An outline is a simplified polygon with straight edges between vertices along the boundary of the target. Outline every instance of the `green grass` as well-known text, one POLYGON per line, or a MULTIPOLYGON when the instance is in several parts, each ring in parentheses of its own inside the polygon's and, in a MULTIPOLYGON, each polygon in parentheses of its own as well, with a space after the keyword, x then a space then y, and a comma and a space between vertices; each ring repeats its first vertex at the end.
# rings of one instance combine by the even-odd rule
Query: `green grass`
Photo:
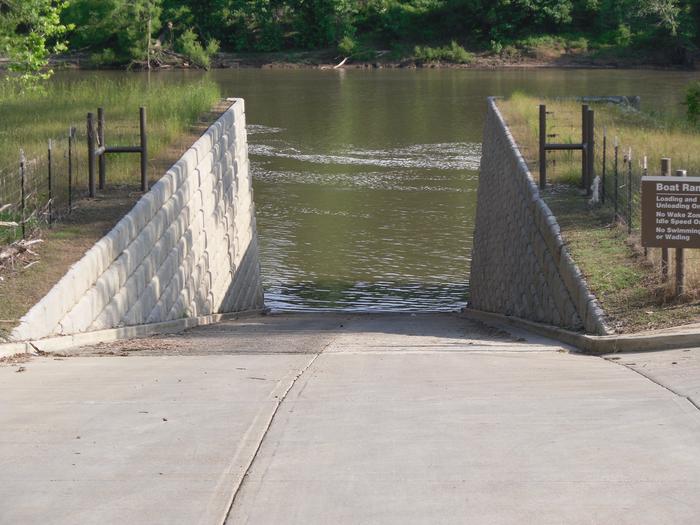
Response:
MULTIPOLYGON (((45 156, 48 139, 65 141, 70 126, 77 127, 79 153, 85 148, 86 114, 100 106, 105 107, 107 143, 115 145, 138 145, 138 107, 146 106, 148 113, 149 156, 156 156, 203 114, 211 108, 220 96, 218 86, 212 81, 205 79, 187 83, 168 83, 157 81, 149 84, 143 74, 120 79, 107 75, 96 75, 88 79, 72 82, 56 80, 50 81, 41 90, 19 93, 9 85, 0 83, 0 170, 16 170, 19 150, 23 149, 28 159, 45 156)), ((114 182, 131 181, 138 168, 138 159, 132 155, 113 155, 109 158, 110 174, 114 182)))
POLYGON ((456 42, 452 40, 451 44, 440 47, 416 46, 413 52, 413 56, 417 61, 424 62, 445 62, 463 64, 468 64, 474 61, 474 55, 466 50, 456 42))
MULTIPOLYGON (((615 138, 619 140, 620 156, 631 148, 636 176, 640 175, 639 162, 646 156, 650 174, 659 174, 661 158, 668 157, 672 159, 674 169, 687 169, 689 175, 700 175, 700 150, 697 146, 700 140, 700 131, 683 119, 662 115, 651 115, 621 106, 602 103, 589 104, 596 113, 596 171, 600 173, 603 160, 603 132, 607 133, 608 145, 608 171, 611 165, 612 151, 615 138)), ((549 141, 577 143, 581 141, 581 104, 572 100, 542 99, 516 92, 510 98, 499 103, 512 129, 519 138, 519 145, 526 159, 530 160, 532 173, 537 173, 539 118, 539 104, 544 103, 552 114, 548 116, 548 132, 557 135, 549 141)), ((580 152, 557 152, 550 153, 548 158, 556 158, 556 168, 548 170, 548 177, 559 182, 570 182, 580 179, 580 152)))
MULTIPOLYGON (((557 217, 567 246, 616 329, 625 332, 670 326, 697 320, 700 315, 700 257, 697 250, 686 250, 686 272, 689 294, 679 300, 673 297, 673 276, 666 284, 660 280, 659 250, 649 250, 646 256, 639 243, 639 233, 636 226, 628 236, 626 226, 614 221, 612 204, 592 206, 579 189, 580 173, 580 153, 564 153, 556 152, 556 166, 548 169, 548 178, 553 184, 543 192, 543 196, 557 217)), ((700 174, 700 132, 681 120, 654 118, 646 114, 610 105, 592 104, 596 112, 597 174, 602 163, 602 129, 606 128, 611 147, 613 137, 619 137, 621 151, 632 147, 635 179, 642 173, 638 165, 640 157, 647 156, 651 174, 658 174, 661 157, 674 158, 674 167, 688 169, 689 176, 700 174)), ((550 112, 548 131, 558 136, 548 139, 558 142, 580 142, 581 103, 563 100, 545 100, 521 94, 498 103, 534 177, 538 178, 538 153, 539 103, 545 103, 550 112)), ((635 210, 633 225, 639 225, 638 198, 636 193, 634 202, 635 210)), ((612 167, 608 156, 608 170, 612 167)), ((670 268, 675 266, 671 257, 670 268)))
MULTIPOLYGON (((74 81, 64 74, 61 80, 53 79, 34 91, 20 92, 0 79, 0 206, 9 203, 13 205, 0 220, 19 221, 20 182, 18 176, 20 149, 27 158, 26 183, 28 228, 29 232, 40 226, 42 218, 32 214, 37 208, 43 209, 47 200, 47 149, 49 138, 53 143, 53 166, 54 210, 59 213, 67 211, 67 136, 70 125, 76 127, 73 162, 74 199, 87 188, 86 114, 102 106, 105 110, 106 120, 105 132, 107 145, 139 145, 139 106, 146 106, 149 147, 149 175, 152 180, 162 175, 162 166, 158 166, 155 160, 189 130, 199 117, 210 110, 220 97, 219 88, 214 82, 204 78, 188 82, 166 82, 166 77, 155 77, 150 83, 145 75, 123 75, 119 78, 105 73, 74 81)), ((139 179, 140 167, 138 154, 112 155, 107 156, 107 185, 120 184, 135 185, 139 179)), ((21 235, 20 228, 0 227, 0 245, 13 241, 21 235)))

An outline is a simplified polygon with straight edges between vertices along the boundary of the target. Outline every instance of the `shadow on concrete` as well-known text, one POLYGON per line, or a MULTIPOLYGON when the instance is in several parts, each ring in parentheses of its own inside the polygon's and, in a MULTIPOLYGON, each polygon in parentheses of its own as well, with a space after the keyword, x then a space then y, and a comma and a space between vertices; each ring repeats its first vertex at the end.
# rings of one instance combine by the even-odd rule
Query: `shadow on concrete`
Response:
POLYGON ((560 343, 517 332, 508 332, 453 313, 330 313, 276 313, 268 315, 257 315, 195 328, 179 334, 113 342, 76 350, 80 355, 202 355, 225 354, 313 354, 330 348, 357 351, 388 350, 466 351, 497 350, 518 351, 555 351, 562 348, 560 343))

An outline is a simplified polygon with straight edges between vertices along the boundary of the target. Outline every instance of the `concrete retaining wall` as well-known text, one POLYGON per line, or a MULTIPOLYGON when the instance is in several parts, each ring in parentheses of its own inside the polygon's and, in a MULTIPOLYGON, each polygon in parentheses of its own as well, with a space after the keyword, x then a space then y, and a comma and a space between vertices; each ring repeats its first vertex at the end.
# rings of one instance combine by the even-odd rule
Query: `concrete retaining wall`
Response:
POLYGON ((595 297, 591 295, 584 278, 565 247, 556 218, 540 195, 539 190, 520 152, 497 107, 495 99, 489 99, 485 129, 478 193, 470 287, 471 291, 470 306, 475 309, 509 315, 538 322, 600 335, 610 333, 604 322, 604 315, 595 297))
POLYGON ((25 340, 207 315, 217 313, 255 310, 263 308, 252 183, 249 171, 243 99, 234 99, 230 107, 107 235, 95 244, 52 289, 49 293, 24 316, 12 334, 13 340, 25 340))

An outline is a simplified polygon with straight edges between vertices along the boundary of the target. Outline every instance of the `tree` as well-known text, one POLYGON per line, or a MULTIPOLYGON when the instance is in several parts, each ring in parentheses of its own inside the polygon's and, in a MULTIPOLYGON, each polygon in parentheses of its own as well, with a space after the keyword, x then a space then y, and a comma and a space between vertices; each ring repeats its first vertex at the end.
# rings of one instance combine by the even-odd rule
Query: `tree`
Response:
POLYGON ((50 77, 53 71, 47 68, 50 54, 65 51, 66 45, 63 37, 70 26, 61 22, 61 13, 68 3, 61 0, 0 0, 0 53, 10 59, 9 70, 12 74, 8 77, 26 85, 50 77))
POLYGON ((679 18, 681 11, 675 0, 645 0, 641 2, 641 14, 650 16, 655 19, 658 26, 669 31, 671 36, 676 36, 679 28, 679 18))
POLYGON ((65 12, 64 18, 76 28, 71 37, 72 47, 96 49, 101 50, 94 57, 97 63, 128 63, 134 61, 146 61, 150 42, 153 34, 158 32, 161 27, 162 0, 74 0, 65 12))

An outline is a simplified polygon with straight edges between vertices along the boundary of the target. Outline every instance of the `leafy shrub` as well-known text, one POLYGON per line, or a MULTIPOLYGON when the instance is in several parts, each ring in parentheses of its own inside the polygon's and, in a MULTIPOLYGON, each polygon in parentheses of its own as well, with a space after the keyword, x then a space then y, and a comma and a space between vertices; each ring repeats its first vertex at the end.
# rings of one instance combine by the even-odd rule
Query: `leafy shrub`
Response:
POLYGON ((589 49, 589 44, 588 40, 584 37, 580 37, 572 39, 567 42, 567 47, 568 51, 573 52, 581 52, 585 53, 589 49))
POLYGON ((178 48, 181 53, 187 57, 196 65, 205 69, 209 69, 211 62, 211 57, 217 53, 219 49, 219 44, 217 40, 211 40, 206 47, 202 46, 195 32, 191 29, 187 29, 178 39, 178 48))
POLYGON ((356 50, 358 46, 356 41, 352 37, 348 36, 344 36, 340 41, 337 46, 338 50, 342 55, 347 56, 353 55, 356 50))
POLYGON ((95 53, 91 55, 90 60, 91 64, 96 67, 119 65, 124 62, 118 58, 114 50, 110 48, 106 48, 99 53, 95 53))
POLYGON ((697 125, 700 120, 700 82, 691 83, 686 90, 685 103, 687 110, 687 117, 689 122, 693 125, 697 125))
POLYGON ((508 46, 503 47, 500 53, 500 56, 506 59, 515 59, 520 57, 520 52, 515 46, 511 45, 506 45, 508 46))
POLYGON ((473 62, 474 58, 473 54, 467 51, 453 40, 450 45, 441 47, 417 46, 414 49, 414 58, 419 61, 424 62, 437 62, 441 61, 466 64, 473 62))
POLYGON ((625 47, 630 45, 632 41, 632 33, 630 27, 624 24, 620 24, 613 36, 614 41, 615 45, 621 47, 625 47))

